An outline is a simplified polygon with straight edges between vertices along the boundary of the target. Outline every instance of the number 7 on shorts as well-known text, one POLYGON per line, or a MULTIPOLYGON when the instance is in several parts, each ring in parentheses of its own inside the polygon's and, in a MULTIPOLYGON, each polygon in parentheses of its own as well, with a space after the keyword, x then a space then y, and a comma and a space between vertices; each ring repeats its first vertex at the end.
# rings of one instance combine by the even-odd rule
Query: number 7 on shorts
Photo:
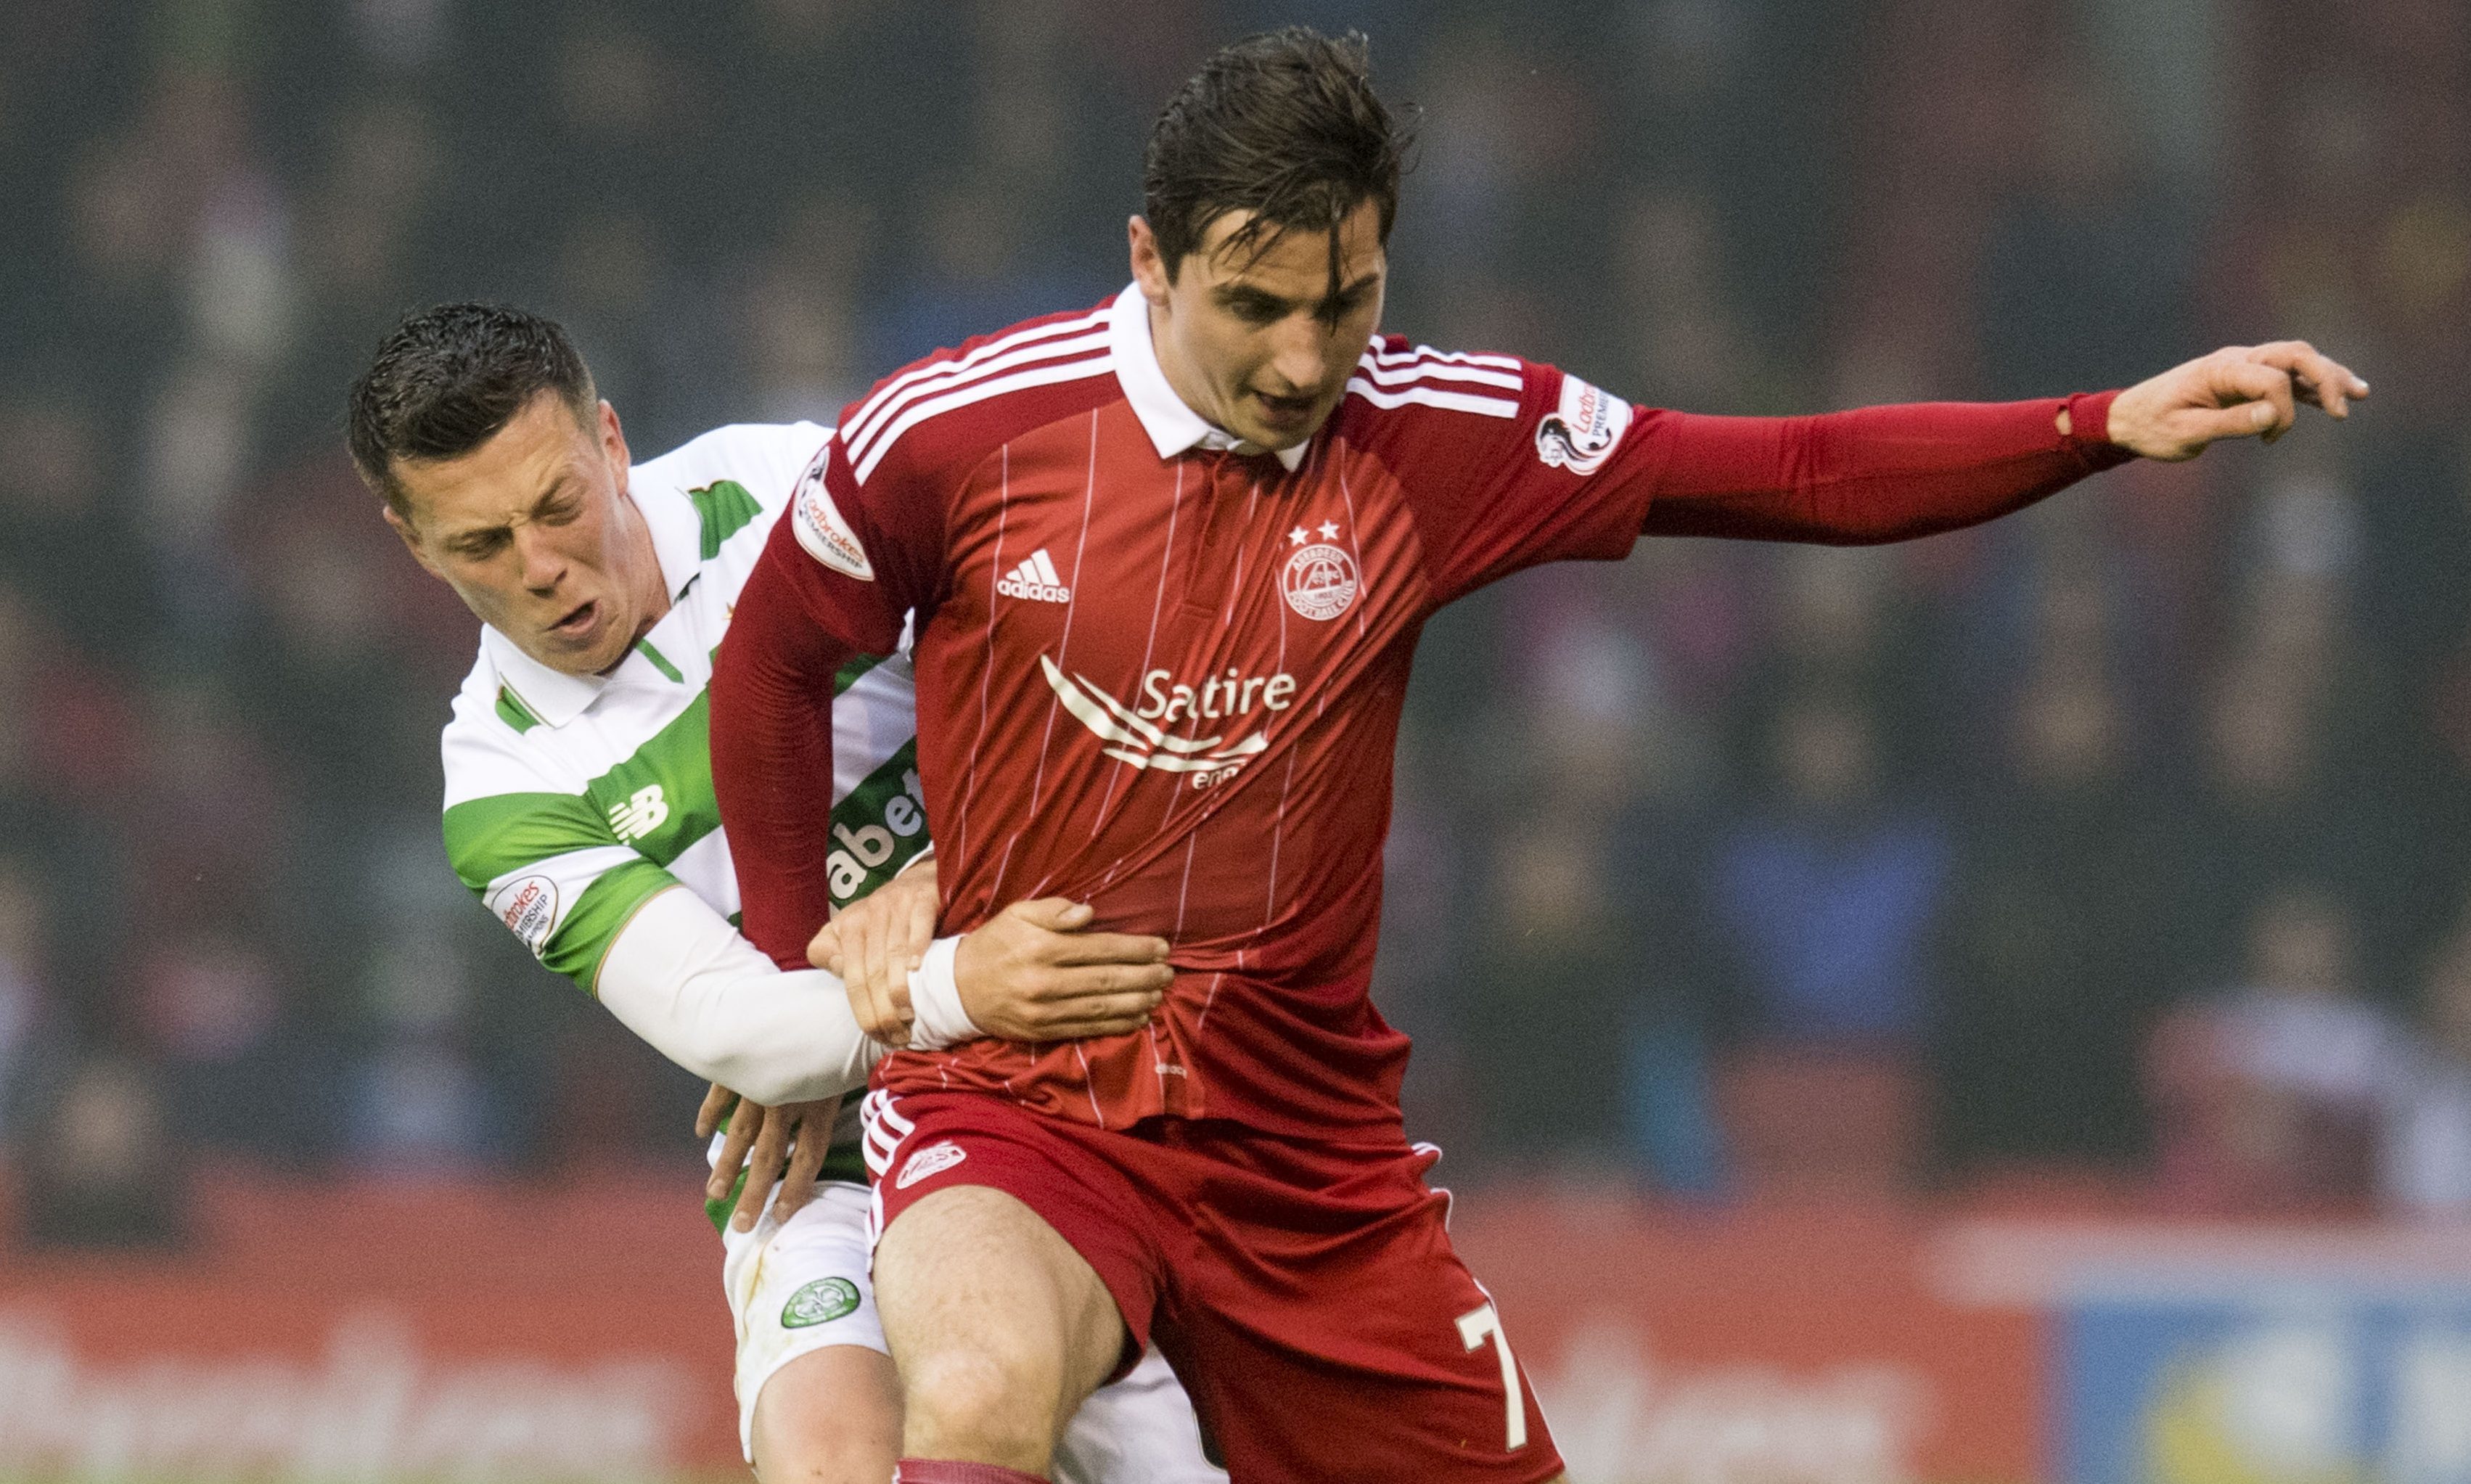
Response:
POLYGON ((1518 1369, 1494 1305, 1489 1302, 1457 1318, 1456 1325, 1468 1352, 1475 1352, 1489 1337, 1495 1348, 1504 1388, 1506 1414, 1506 1451, 1516 1451, 1523 1448, 1527 1442, 1523 1397, 1518 1369))

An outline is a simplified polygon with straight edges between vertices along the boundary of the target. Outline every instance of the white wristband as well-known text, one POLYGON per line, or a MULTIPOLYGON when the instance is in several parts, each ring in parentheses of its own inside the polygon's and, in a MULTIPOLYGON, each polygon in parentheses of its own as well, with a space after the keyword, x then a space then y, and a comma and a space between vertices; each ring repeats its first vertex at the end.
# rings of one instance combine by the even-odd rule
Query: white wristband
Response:
POLYGON ((913 1017, 908 1045, 916 1049, 939 1049, 985 1035, 972 1020, 962 1002, 955 974, 955 961, 959 936, 935 938, 908 978, 913 1017))

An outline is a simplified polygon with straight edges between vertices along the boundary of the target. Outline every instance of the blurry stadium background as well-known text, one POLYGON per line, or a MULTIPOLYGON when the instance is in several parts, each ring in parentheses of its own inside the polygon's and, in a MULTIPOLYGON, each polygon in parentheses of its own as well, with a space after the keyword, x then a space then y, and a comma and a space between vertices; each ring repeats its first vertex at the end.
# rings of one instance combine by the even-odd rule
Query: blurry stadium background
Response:
POLYGON ((393 545, 341 447, 341 389, 397 313, 445 297, 504 296, 566 320, 646 458, 718 422, 831 416, 877 373, 960 336, 1114 292, 1149 116, 1212 45, 1289 19, 1367 29, 1387 93, 1424 108, 1424 143, 1395 243, 1391 326, 1434 343, 1549 358, 1637 401, 1743 413, 2114 387, 2223 342, 2310 336, 2376 384, 2364 416, 2177 466, 2133 465, 1992 529, 1876 552, 1649 542, 1625 565, 1536 572, 1452 611, 1428 635, 1400 764, 1378 1003, 1417 1037, 1411 1130, 1447 1147, 1460 1223, 1584 1484, 2471 1482, 2471 9, 2459 0, 1566 0, 1563 3, 759 0, 48 0, 0 15, 0 1476, 361 1480, 726 1477, 736 1467, 715 1242, 697 1209, 693 1086, 528 957, 453 882, 438 846, 436 738, 475 624, 393 545))

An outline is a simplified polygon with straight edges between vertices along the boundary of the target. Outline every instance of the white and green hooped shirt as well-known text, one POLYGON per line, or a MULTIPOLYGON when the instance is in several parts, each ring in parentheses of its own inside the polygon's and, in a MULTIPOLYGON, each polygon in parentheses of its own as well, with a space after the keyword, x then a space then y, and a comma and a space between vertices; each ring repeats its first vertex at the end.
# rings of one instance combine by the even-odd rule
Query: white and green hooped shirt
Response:
MULTIPOLYGON (((458 876, 545 964, 594 994, 611 946, 647 898, 680 883, 735 924, 740 899, 711 778, 706 684, 737 597, 801 478, 819 467, 831 430, 801 424, 725 426, 630 470, 629 494, 647 521, 673 605, 611 672, 584 678, 548 669, 488 627, 443 734, 445 848, 458 876)), ((854 662, 840 673, 833 719, 835 854, 829 864, 835 906, 857 899, 888 880, 930 843, 915 767, 914 690, 906 654, 854 662)), ((845 1140, 836 1139, 829 1173, 840 1173, 845 1140)))

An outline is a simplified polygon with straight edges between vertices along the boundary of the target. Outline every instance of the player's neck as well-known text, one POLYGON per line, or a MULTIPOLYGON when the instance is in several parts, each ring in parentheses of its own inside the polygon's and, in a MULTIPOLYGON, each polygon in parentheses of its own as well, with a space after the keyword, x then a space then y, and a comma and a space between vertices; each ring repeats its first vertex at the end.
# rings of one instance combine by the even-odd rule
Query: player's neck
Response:
POLYGON ((647 521, 627 491, 620 492, 621 518, 624 525, 628 574, 638 601, 638 619, 625 649, 602 675, 612 672, 671 608, 670 589, 647 521))

